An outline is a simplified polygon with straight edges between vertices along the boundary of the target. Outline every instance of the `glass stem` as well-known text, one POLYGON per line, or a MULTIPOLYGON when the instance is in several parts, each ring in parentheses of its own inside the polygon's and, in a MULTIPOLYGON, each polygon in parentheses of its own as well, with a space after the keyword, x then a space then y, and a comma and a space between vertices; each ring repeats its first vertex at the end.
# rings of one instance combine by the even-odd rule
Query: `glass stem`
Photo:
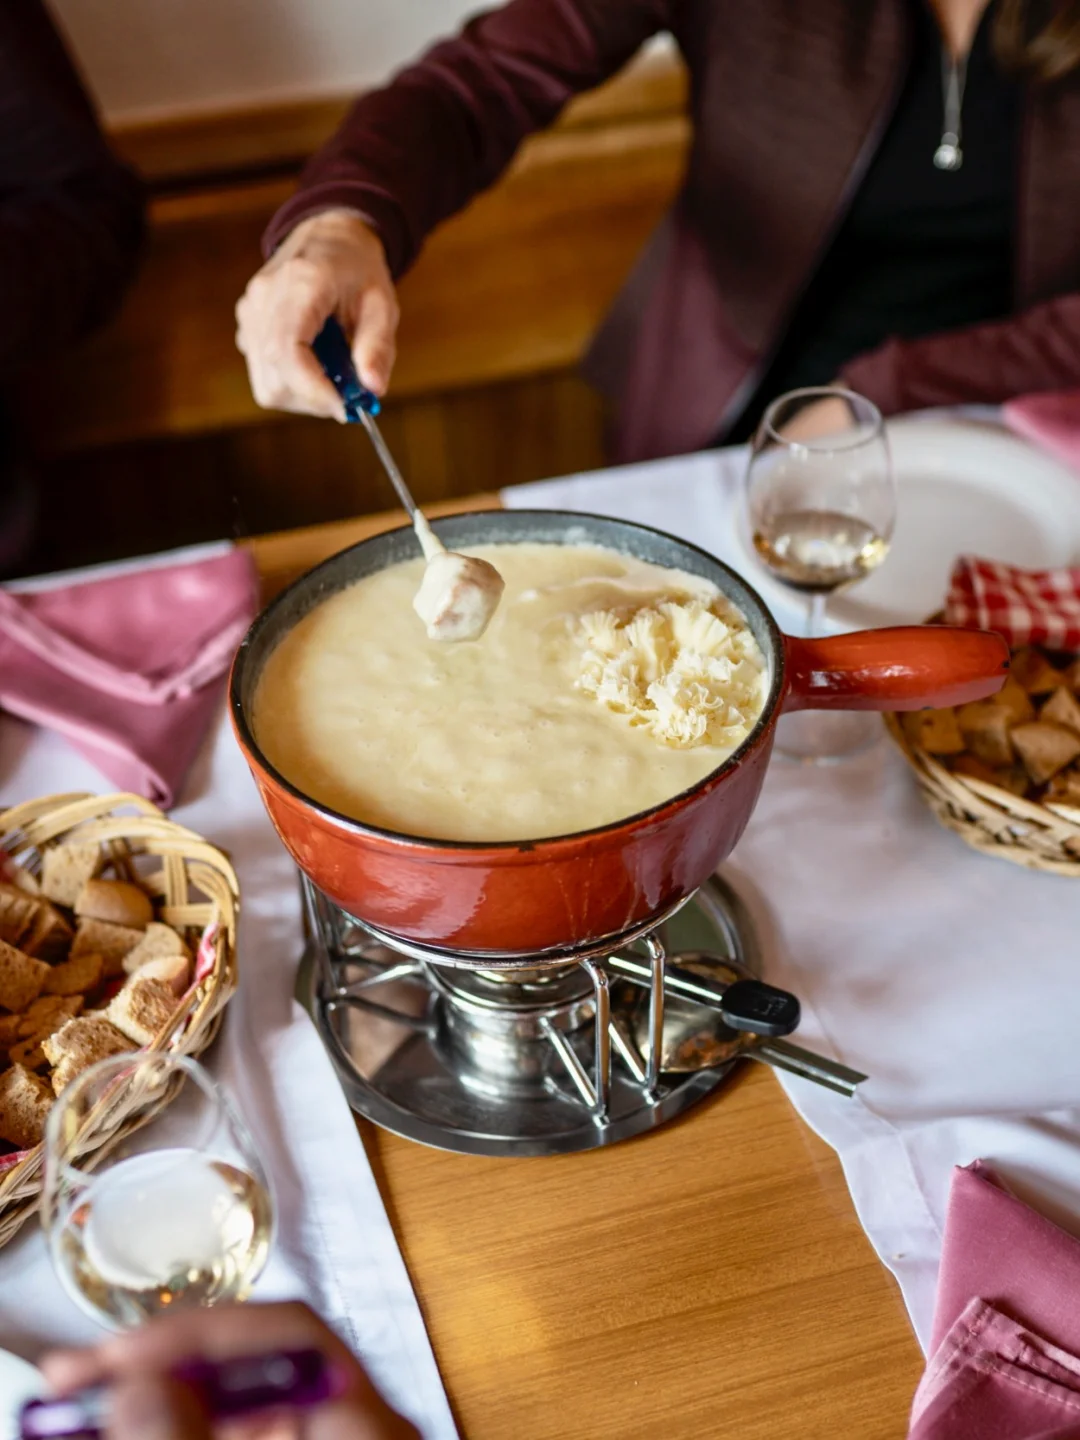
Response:
POLYGON ((816 592, 810 596, 807 613, 806 632, 806 638, 811 639, 820 637, 824 632, 827 601, 827 592, 816 592))

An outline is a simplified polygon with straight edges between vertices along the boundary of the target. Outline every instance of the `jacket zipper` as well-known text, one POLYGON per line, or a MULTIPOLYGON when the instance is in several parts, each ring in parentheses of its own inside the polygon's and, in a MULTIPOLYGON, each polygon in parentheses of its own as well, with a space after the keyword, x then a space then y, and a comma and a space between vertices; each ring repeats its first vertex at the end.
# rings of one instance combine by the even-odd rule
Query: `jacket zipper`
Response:
MULTIPOLYGON (((722 435, 725 425, 739 416, 767 373, 783 342, 788 324, 797 311, 846 219, 856 194, 877 151, 886 130, 895 113, 912 62, 912 26, 906 7, 903 19, 904 37, 904 52, 894 78, 892 90, 879 110, 848 175, 832 218, 815 250, 809 266, 774 328, 774 338, 736 389, 723 411, 715 433, 722 435)), ((832 377, 820 383, 828 384, 832 377)))

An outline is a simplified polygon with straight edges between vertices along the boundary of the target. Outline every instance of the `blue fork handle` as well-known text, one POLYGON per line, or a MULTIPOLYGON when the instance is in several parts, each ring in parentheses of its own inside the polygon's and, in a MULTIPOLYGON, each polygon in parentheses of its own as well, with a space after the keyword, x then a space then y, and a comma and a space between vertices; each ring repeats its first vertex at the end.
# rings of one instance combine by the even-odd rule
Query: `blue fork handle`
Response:
POLYGON ((331 315, 312 344, 313 351, 324 371, 335 387, 344 402, 347 420, 351 423, 359 423, 361 410, 372 416, 378 415, 381 407, 379 398, 361 384, 353 361, 349 343, 337 319, 331 315))

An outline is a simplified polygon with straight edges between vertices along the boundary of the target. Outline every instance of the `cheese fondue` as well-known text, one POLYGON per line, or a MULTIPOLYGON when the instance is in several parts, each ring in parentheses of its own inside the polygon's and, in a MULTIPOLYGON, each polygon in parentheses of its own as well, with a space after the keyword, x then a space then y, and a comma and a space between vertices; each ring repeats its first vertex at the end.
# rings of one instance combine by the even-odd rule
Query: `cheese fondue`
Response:
POLYGON ((419 837, 471 841, 525 840, 592 829, 647 809, 688 788, 714 770, 749 732, 763 707, 768 685, 765 661, 741 614, 708 581, 595 546, 526 543, 480 546, 469 551, 493 564, 505 580, 504 597, 481 641, 451 647, 431 642, 411 605, 424 565, 420 558, 383 569, 319 604, 282 639, 265 664, 254 695, 253 726, 258 745, 274 767, 300 791, 334 810, 372 825, 419 837))

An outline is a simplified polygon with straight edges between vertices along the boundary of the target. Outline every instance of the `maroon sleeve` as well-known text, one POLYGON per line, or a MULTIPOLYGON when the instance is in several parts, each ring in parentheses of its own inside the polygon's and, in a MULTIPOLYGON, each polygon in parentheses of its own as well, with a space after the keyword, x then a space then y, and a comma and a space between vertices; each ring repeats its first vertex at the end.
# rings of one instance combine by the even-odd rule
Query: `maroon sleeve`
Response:
POLYGON ((142 232, 142 196, 140 182, 109 153, 88 98, 40 0, 0 0, 0 371, 1 379, 52 347, 80 335, 107 317, 118 301, 136 263, 142 232))
POLYGON ((380 232, 395 277, 414 261, 427 233, 500 176, 525 136, 550 124, 571 96, 595 86, 615 73, 650 36, 668 27, 679 0, 516 0, 471 21, 458 37, 437 45, 384 88, 366 95, 355 104, 336 136, 306 166, 298 193, 274 216, 263 242, 268 255, 301 219, 328 208, 346 208, 363 213, 380 232))
POLYGON ((842 377, 851 388, 873 400, 886 415, 920 408, 961 403, 1001 403, 1019 394, 1080 386, 1080 294, 1069 294, 1035 305, 1010 318, 911 340, 894 339, 842 367, 842 377))

